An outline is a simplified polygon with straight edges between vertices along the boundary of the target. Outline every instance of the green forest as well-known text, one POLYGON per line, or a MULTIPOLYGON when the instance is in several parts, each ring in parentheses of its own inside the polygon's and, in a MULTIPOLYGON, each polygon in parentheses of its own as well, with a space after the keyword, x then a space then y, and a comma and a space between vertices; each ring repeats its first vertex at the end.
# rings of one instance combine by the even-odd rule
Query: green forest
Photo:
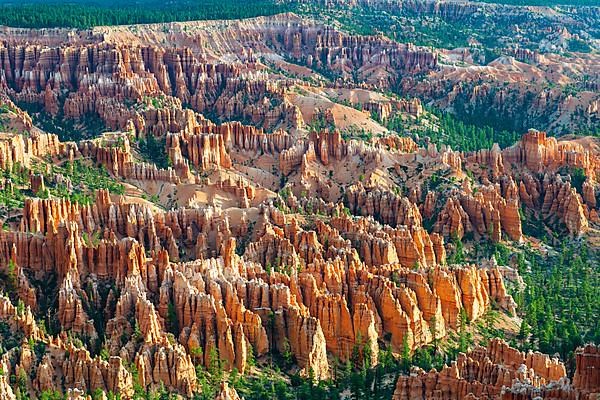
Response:
POLYGON ((524 6, 555 6, 559 5, 574 6, 600 6, 600 2, 597 0, 481 0, 479 1, 490 3, 495 3, 511 5, 524 6))
POLYGON ((251 0, 241 3, 236 0, 204 0, 200 2, 192 0, 183 0, 164 2, 156 0, 143 1, 118 1, 114 0, 106 2, 91 2, 87 1, 71 2, 43 2, 39 1, 19 2, 0 1, 0 25, 31 28, 66 27, 85 29, 97 26, 134 24, 211 19, 232 19, 253 17, 261 15, 271 15, 288 11, 289 5, 275 3, 271 0, 251 0))
POLYGON ((513 293, 519 308, 519 312, 523 318, 519 335, 520 347, 526 350, 531 349, 550 354, 558 353, 573 371, 573 352, 577 347, 589 342, 600 343, 600 272, 598 254, 589 250, 585 245, 575 245, 564 242, 546 258, 530 250, 526 250, 518 255, 518 267, 526 286, 522 292, 513 293))
MULTIPOLYGON (((435 117, 436 122, 435 127, 428 126, 418 132, 419 137, 427 137, 434 143, 438 145, 445 144, 449 146, 454 150, 467 151, 474 151, 482 149, 491 148, 495 143, 499 144, 502 149, 512 145, 521 138, 522 133, 512 130, 497 129, 490 125, 477 125, 465 122, 450 113, 445 112, 435 109, 429 109, 430 114, 435 117)), ((395 116, 386 122, 386 127, 391 130, 397 132, 403 132, 405 124, 400 116, 395 116)))

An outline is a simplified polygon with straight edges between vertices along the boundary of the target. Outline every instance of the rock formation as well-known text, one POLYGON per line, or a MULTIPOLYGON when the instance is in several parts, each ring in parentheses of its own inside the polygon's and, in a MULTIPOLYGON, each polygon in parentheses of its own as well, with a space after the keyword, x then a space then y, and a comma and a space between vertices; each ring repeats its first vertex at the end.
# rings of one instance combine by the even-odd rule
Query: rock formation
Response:
POLYGON ((397 383, 393 398, 397 400, 404 399, 467 399, 471 398, 488 399, 522 399, 542 396, 546 399, 595 399, 594 391, 598 389, 598 379, 593 380, 590 388, 588 380, 582 385, 581 375, 592 378, 591 374, 598 371, 593 368, 595 347, 589 346, 577 352, 578 362, 573 385, 569 384, 564 365, 556 359, 552 359, 546 355, 530 352, 526 354, 512 348, 500 339, 493 339, 487 347, 477 347, 467 354, 461 353, 456 361, 439 372, 433 370, 428 373, 415 367, 409 376, 401 376, 397 383))
MULTIPOLYGON (((33 398, 50 389, 78 399, 95 392, 118 393, 124 398, 163 388, 191 399, 202 384, 196 372, 219 366, 225 373, 252 374, 256 369, 252 361, 286 357, 291 372, 320 381, 334 376, 338 362, 377 366, 381 354, 412 352, 446 337, 459 328, 461 315, 475 322, 493 307, 514 315, 516 306, 504 278, 519 282, 517 270, 498 265, 491 255, 468 263, 455 256, 461 239, 511 246, 527 241, 527 217, 537 220, 543 228, 581 238, 598 228, 598 146, 595 138, 553 138, 532 130, 513 146, 466 153, 417 137, 401 136, 376 123, 402 115, 410 121, 427 114, 419 99, 405 100, 375 92, 408 85, 413 77, 441 73, 437 52, 410 44, 401 44, 381 36, 357 36, 290 14, 239 21, 174 23, 170 26, 104 27, 88 31, 3 29, 0 46, 2 122, 10 128, 0 134, 0 223, 0 271, 7 296, 0 296, 0 319, 17 341, 0 359, 0 398, 14 399, 22 389, 9 377, 26 377, 25 388, 33 398), (289 99, 305 88, 311 101, 331 91, 368 98, 354 111, 383 130, 378 135, 356 135, 336 128, 334 111, 328 109, 321 121, 304 119, 304 105, 289 99), (15 106, 22 102, 76 128, 51 135, 34 126, 38 111, 28 114, 15 106), (287 66, 337 77, 317 85, 273 71, 287 66)), ((486 349, 478 347, 438 373, 419 371, 399 378, 394 398, 521 398, 537 392, 565 399, 589 399, 597 390, 597 349, 591 345, 576 353, 577 369, 572 386, 566 383, 564 364, 543 354, 520 352, 495 339, 486 349)), ((471 4, 410 5, 415 10, 458 20, 475 12, 471 4)), ((235 390, 223 383, 216 399, 240 399, 235 390)), ((429 94, 435 95, 441 82, 424 80, 414 87, 432 84, 429 94)), ((518 57, 535 60, 537 56, 519 52, 518 57)), ((480 87, 473 97, 486 95, 480 87)))

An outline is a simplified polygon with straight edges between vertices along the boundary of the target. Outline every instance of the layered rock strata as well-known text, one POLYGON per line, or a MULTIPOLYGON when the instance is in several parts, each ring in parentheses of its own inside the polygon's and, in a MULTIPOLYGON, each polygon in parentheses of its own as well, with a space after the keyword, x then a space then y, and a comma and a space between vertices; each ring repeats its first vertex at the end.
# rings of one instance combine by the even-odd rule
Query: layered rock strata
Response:
POLYGON ((591 367, 597 360, 595 346, 588 346, 577 351, 577 367, 573 384, 570 384, 565 371, 565 366, 557 360, 539 353, 523 353, 510 347, 500 339, 493 339, 486 348, 478 347, 467 354, 460 354, 457 360, 439 372, 434 370, 426 372, 417 368, 413 370, 409 376, 401 376, 397 383, 393 398, 397 400, 404 399, 508 399, 527 399, 540 397, 546 399, 594 399, 599 388, 598 379, 590 381, 597 368, 591 367))

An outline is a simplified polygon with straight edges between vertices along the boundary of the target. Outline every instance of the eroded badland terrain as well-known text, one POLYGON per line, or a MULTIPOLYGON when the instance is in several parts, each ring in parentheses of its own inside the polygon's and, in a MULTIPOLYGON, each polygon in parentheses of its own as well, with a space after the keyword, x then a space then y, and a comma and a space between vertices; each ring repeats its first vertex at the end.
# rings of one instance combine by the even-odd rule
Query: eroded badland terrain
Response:
POLYGON ((245 19, 102 27, 87 30, 3 28, 0 32, 0 222, 0 399, 47 398, 213 398, 502 399, 596 399, 600 390, 600 266, 600 139, 600 70, 597 7, 531 8, 473 3, 340 2, 304 4, 308 11, 245 19), (451 47, 440 34, 440 46, 416 46, 459 21, 467 26, 468 47, 451 47), (340 23, 359 10, 366 14, 355 23, 377 25, 378 34, 359 34, 340 23), (409 20, 432 25, 431 30, 401 28, 409 20), (491 43, 488 37, 509 26, 504 38, 491 43), (325 7, 317 19, 313 7, 325 7))

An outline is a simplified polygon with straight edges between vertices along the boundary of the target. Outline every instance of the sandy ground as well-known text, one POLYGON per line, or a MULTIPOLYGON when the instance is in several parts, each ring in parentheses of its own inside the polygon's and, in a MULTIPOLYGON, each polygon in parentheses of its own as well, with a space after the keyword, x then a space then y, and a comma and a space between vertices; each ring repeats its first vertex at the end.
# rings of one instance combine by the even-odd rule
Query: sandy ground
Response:
MULTIPOLYGON (((340 104, 332 100, 329 96, 333 97, 336 93, 323 91, 318 88, 303 86, 295 91, 287 95, 290 102, 300 108, 303 118, 306 122, 310 122, 315 118, 317 110, 323 112, 327 111, 331 112, 336 127, 341 130, 352 129, 364 130, 375 134, 384 134, 389 132, 385 127, 370 118, 370 113, 361 111, 355 108, 340 104)), ((368 91, 350 91, 337 97, 339 101, 350 98, 360 98, 367 99, 370 94, 366 93, 368 91)))

